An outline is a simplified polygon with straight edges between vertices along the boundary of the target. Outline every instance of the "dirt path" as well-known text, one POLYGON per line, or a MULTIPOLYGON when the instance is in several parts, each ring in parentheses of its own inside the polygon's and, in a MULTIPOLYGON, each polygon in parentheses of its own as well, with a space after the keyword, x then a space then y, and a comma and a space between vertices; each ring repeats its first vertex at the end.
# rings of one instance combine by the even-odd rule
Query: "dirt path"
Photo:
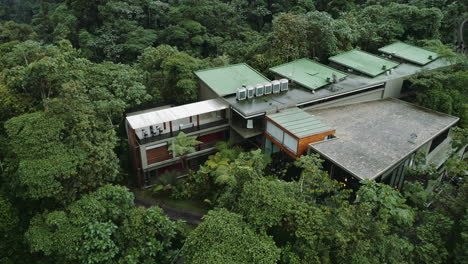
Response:
POLYGON ((186 221, 188 225, 196 226, 201 223, 203 215, 202 213, 191 211, 185 208, 170 206, 166 204, 158 202, 145 200, 144 198, 136 194, 135 193, 135 198, 134 202, 136 206, 142 206, 147 208, 155 205, 161 207, 166 215, 173 220, 182 220, 186 221))

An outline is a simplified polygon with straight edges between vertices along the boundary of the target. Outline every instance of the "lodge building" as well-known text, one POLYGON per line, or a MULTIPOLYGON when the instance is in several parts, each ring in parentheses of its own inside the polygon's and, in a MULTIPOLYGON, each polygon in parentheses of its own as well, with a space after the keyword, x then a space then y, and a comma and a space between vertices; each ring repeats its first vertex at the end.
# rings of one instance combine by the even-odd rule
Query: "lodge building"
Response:
POLYGON ((451 135, 450 128, 457 123, 458 118, 411 104, 397 99, 406 95, 410 77, 420 72, 448 67, 450 63, 433 52, 400 42, 379 48, 380 56, 357 50, 352 50, 329 58, 330 64, 324 65, 306 58, 273 67, 269 69, 276 79, 270 80, 245 63, 195 71, 199 84, 199 101, 191 104, 154 108, 127 114, 126 125, 133 167, 140 187, 150 185, 155 178, 166 171, 181 169, 180 157, 175 157, 167 150, 171 140, 181 132, 194 136, 202 143, 196 147, 196 152, 189 154, 185 157, 190 167, 194 169, 205 161, 207 156, 216 152, 214 145, 219 141, 229 141, 263 149, 269 156, 279 152, 293 159, 312 153, 319 153, 324 160, 331 177, 347 177, 355 181, 366 179, 381 181, 398 188, 403 185, 406 167, 413 165, 416 153, 423 153, 427 163, 441 168, 451 150, 450 143, 451 135))

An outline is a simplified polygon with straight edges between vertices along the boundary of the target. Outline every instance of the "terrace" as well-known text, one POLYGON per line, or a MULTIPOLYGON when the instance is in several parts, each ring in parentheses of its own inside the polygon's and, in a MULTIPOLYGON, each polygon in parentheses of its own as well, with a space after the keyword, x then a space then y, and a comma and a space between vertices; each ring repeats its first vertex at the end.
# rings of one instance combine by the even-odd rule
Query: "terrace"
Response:
POLYGON ((127 121, 129 128, 133 129, 139 144, 144 145, 154 142, 163 141, 176 136, 182 132, 188 134, 220 127, 228 127, 227 110, 228 106, 222 99, 215 99, 163 109, 151 109, 145 112, 127 116, 127 121))

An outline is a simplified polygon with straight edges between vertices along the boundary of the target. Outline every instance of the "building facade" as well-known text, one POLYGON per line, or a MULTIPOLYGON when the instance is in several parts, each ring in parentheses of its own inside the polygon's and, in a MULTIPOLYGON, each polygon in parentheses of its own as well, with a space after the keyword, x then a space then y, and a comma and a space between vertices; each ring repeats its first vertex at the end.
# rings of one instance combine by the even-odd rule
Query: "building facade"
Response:
POLYGON ((450 136, 443 139, 437 135, 449 135, 450 127, 456 124, 457 118, 444 115, 445 121, 435 128, 431 135, 418 134, 419 129, 425 130, 441 114, 391 98, 399 98, 408 79, 419 72, 450 66, 448 62, 429 51, 399 42, 380 49, 380 56, 357 50, 352 50, 329 58, 330 66, 307 59, 296 60, 270 69, 276 80, 270 80, 246 64, 238 64, 202 70, 195 72, 199 83, 199 102, 175 107, 159 108, 128 114, 126 121, 132 162, 139 186, 149 186, 154 178, 168 170, 180 169, 180 157, 175 157, 167 150, 171 140, 181 132, 195 136, 202 142, 195 152, 184 157, 194 169, 210 154, 216 151, 214 144, 219 141, 243 142, 255 147, 264 149, 269 154, 281 151, 294 159, 307 153, 316 152, 333 165, 331 173, 341 170, 357 180, 366 179, 381 180, 399 188, 404 178, 402 164, 410 165, 412 153, 428 147, 427 157, 443 164, 446 155, 440 154, 437 148, 448 150, 450 136), (379 139, 370 140, 374 138, 385 137, 385 128, 365 138, 360 138, 360 145, 345 138, 353 131, 360 135, 366 135, 362 130, 373 120, 373 116, 361 114, 353 117, 348 111, 367 108, 373 115, 390 117, 373 122, 383 127, 392 128, 420 121, 409 135, 401 134, 402 146, 392 149, 394 156, 403 157, 394 159, 383 156, 386 169, 357 171, 338 158, 326 152, 336 148, 362 149, 361 153, 351 152, 347 154, 357 157, 356 164, 373 163, 371 152, 367 157, 364 150, 378 151, 379 139), (405 108, 411 115, 402 116, 403 120, 393 120, 395 113, 385 109, 389 108, 400 111, 405 108), (408 139, 415 134, 417 143, 410 151, 405 149, 408 139), (341 115, 355 121, 352 126, 346 126, 344 121, 336 122, 341 115), (439 142, 437 147, 431 146, 433 141, 439 142))

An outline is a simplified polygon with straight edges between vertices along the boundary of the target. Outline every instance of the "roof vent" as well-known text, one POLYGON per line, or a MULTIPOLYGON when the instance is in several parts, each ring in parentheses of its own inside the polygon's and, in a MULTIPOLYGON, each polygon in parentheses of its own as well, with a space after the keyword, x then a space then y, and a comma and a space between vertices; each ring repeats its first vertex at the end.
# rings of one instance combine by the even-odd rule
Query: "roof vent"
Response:
POLYGON ((288 86, 289 82, 288 79, 281 79, 280 82, 280 88, 281 86, 280 90, 283 91, 288 91, 288 86))
POLYGON ((382 67, 382 70, 386 70, 387 68, 386 64, 385 66, 384 64, 382 67))
POLYGON ((337 79, 338 80, 337 76, 333 71, 332 76, 333 83, 337 83, 337 79))
POLYGON ((272 83, 268 82, 264 83, 264 94, 267 95, 271 94, 272 92, 272 83))
POLYGON ((276 80, 275 80, 270 83, 272 83, 273 93, 275 93, 275 94, 280 92, 280 85, 281 87, 280 81, 276 80))
POLYGON ((245 89, 247 89, 247 97, 250 99, 254 97, 255 93, 255 88, 253 86, 249 86, 245 89))
POLYGON ((433 58, 432 54, 431 56, 430 54, 428 57, 429 60, 432 60, 433 58))
POLYGON ((245 100, 247 97, 247 89, 244 87, 237 89, 236 94, 236 99, 239 100, 245 100))
POLYGON ((332 92, 336 92, 340 90, 340 87, 336 86, 337 85, 332 85, 328 90, 332 92))
POLYGON ((331 78, 330 77, 326 77, 326 81, 327 83, 331 83, 331 78))
POLYGON ((410 136, 410 139, 407 141, 413 144, 416 144, 417 137, 418 137, 416 133, 412 133, 410 136))
POLYGON ((255 87, 255 96, 258 97, 263 96, 264 94, 264 84, 257 84, 255 87))

